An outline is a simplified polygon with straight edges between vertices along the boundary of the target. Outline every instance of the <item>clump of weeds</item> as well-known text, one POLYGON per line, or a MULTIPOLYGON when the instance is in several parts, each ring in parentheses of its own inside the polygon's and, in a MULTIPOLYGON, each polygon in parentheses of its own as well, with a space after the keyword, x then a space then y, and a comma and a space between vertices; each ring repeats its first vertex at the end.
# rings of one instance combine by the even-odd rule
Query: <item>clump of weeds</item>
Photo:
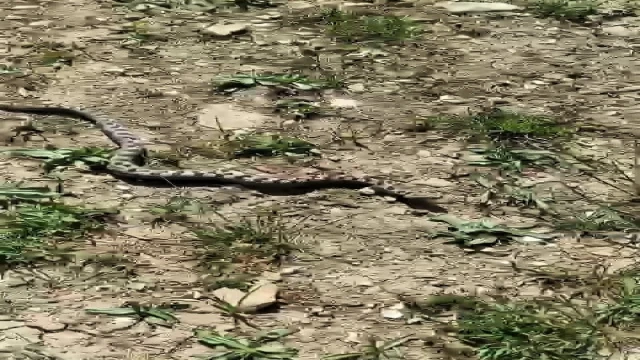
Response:
POLYGON ((469 118, 473 130, 479 130, 490 139, 495 142, 515 141, 529 139, 534 140, 553 139, 567 134, 568 130, 564 127, 548 117, 543 116, 523 114, 499 109, 489 111, 474 115, 469 118))
POLYGON ((142 21, 135 21, 131 23, 124 26, 122 31, 128 33, 128 38, 121 43, 123 47, 139 46, 149 42, 153 40, 154 36, 150 30, 150 24, 146 21, 140 20, 142 21))
POLYGON ((56 191, 53 191, 47 187, 22 186, 22 183, 8 183, 0 184, 0 205, 4 208, 8 208, 12 205, 29 202, 33 203, 44 202, 48 202, 59 198, 62 194, 56 191))
POLYGON ((293 136, 275 133, 243 133, 235 134, 222 128, 219 123, 219 129, 222 134, 221 138, 210 141, 205 141, 197 142, 187 148, 178 149, 182 153, 188 153, 188 156, 197 155, 208 158, 221 159, 245 158, 250 157, 284 157, 290 159, 303 158, 309 156, 317 156, 320 152, 315 144, 303 139, 293 136))
POLYGON ((64 50, 47 50, 41 55, 40 62, 41 64, 47 66, 51 66, 58 69, 64 66, 72 66, 77 57, 74 51, 64 50))
POLYGON ((452 238, 452 242, 464 247, 482 247, 498 245, 514 241, 525 243, 541 243, 551 240, 557 236, 549 234, 524 231, 524 229, 533 227, 534 225, 519 226, 519 228, 515 228, 497 224, 490 219, 481 219, 477 221, 471 221, 458 218, 452 215, 447 215, 434 216, 429 219, 432 221, 446 223, 448 227, 447 231, 439 231, 431 234, 432 237, 447 237, 452 238))
POLYGON ((596 329, 592 325, 591 319, 584 318, 572 311, 567 313, 548 304, 531 302, 487 304, 477 310, 462 313, 456 327, 456 337, 463 343, 476 348, 478 357, 483 360, 487 359, 503 360, 516 358, 521 359, 547 358, 552 359, 594 359, 593 356, 602 344, 596 329))
POLYGON ((70 166, 85 168, 92 170, 101 170, 105 168, 108 163, 113 151, 109 149, 89 147, 75 149, 71 148, 49 149, 15 149, 6 151, 10 156, 39 159, 44 160, 43 165, 45 172, 50 172, 54 170, 62 170, 70 166))
POLYGON ((414 340, 414 336, 410 335, 386 341, 377 339, 376 337, 370 336, 368 340, 368 344, 363 346, 356 352, 340 354, 335 354, 323 356, 320 360, 348 360, 401 359, 403 358, 401 353, 398 348, 408 342, 414 340))
POLYGON ((199 215, 203 214, 208 210, 212 210, 210 207, 197 200, 178 196, 170 199, 163 205, 151 208, 150 212, 154 217, 151 222, 152 227, 165 223, 184 223, 188 221, 190 215, 199 215))
POLYGON ((391 15, 369 16, 371 15, 360 15, 335 9, 332 9, 323 13, 321 17, 327 28, 327 33, 337 40, 350 43, 358 41, 379 42, 395 42, 413 39, 420 35, 422 31, 418 25, 408 18, 391 15))
POLYGON ((313 155, 316 150, 316 146, 308 141, 295 137, 279 135, 280 134, 243 134, 226 138, 221 147, 221 149, 227 156, 237 158, 259 156, 265 157, 280 156, 284 155, 289 156, 313 155))
POLYGON ((543 18, 554 18, 558 20, 564 20, 577 23, 583 23, 587 21, 591 15, 595 15, 599 13, 598 9, 599 5, 597 2, 590 0, 539 0, 527 7, 537 16, 543 18))
POLYGON ((482 159, 478 160, 470 161, 468 165, 488 166, 497 167, 501 170, 507 172, 522 172, 527 167, 534 167, 541 168, 555 165, 559 162, 557 157, 553 152, 546 150, 518 149, 511 149, 505 146, 499 145, 486 148, 478 148, 470 149, 471 152, 482 156, 482 159))
POLYGON ((310 119, 320 115, 322 111, 320 107, 316 104, 312 102, 302 99, 284 99, 276 102, 276 112, 283 113, 296 119, 310 119))
POLYGON ((317 155, 318 151, 315 144, 300 138, 292 136, 283 135, 275 133, 256 133, 252 132, 235 134, 225 130, 216 118, 217 127, 222 134, 221 139, 215 143, 210 142, 205 145, 192 149, 194 153, 208 157, 215 154, 229 158, 236 158, 260 156, 262 157, 285 156, 298 157, 302 156, 317 155))
POLYGON ((543 212, 548 212, 552 211, 549 203, 552 199, 548 196, 543 197, 531 189, 520 186, 512 179, 499 180, 488 176, 476 176, 475 181, 485 189, 480 198, 480 204, 487 206, 497 203, 511 206, 536 208, 543 212))
POLYGON ((246 291, 250 289, 252 285, 253 278, 249 275, 245 274, 238 274, 238 275, 226 277, 227 278, 214 277, 216 278, 203 278, 204 287, 206 291, 212 291, 221 288, 226 288, 237 289, 242 291, 246 291))
POLYGON ((343 86, 343 83, 333 76, 325 78, 313 79, 301 74, 260 74, 252 73, 248 75, 240 74, 229 77, 214 80, 213 83, 215 90, 222 93, 229 94, 244 89, 252 88, 258 86, 291 88, 291 89, 307 91, 334 88, 343 86))
POLYGON ((129 328, 134 326, 143 321, 152 326, 160 326, 169 328, 179 322, 178 318, 172 313, 172 309, 170 307, 141 304, 137 302, 126 302, 122 307, 112 308, 99 308, 85 309, 85 313, 96 315, 103 315, 123 317, 131 317, 137 320, 136 322, 128 326, 129 328))
POLYGON ((86 234, 104 230, 108 220, 112 219, 116 212, 109 210, 93 210, 51 202, 49 203, 20 203, 13 206, 0 213, 0 221, 2 225, 0 231, 0 262, 10 267, 19 264, 24 264, 47 260, 48 255, 57 252, 55 245, 60 242, 66 242, 83 238, 86 234))
POLYGON ((640 220, 636 217, 621 212, 615 209, 607 207, 600 207, 600 208, 573 215, 571 218, 557 221, 555 225, 556 229, 562 230, 579 232, 583 234, 596 234, 600 232, 635 232, 640 231, 640 220))
POLYGON ((226 265, 235 264, 240 264, 251 267, 258 263, 262 262, 279 264, 293 252, 299 248, 295 241, 300 237, 296 228, 287 224, 281 216, 274 212, 267 212, 250 217, 246 217, 236 223, 228 222, 224 225, 214 225, 210 227, 196 227, 191 229, 194 234, 202 243, 203 249, 201 267, 209 268, 214 267, 222 268, 226 265))
POLYGON ((570 135, 571 131, 565 126, 545 116, 524 114, 500 109, 494 109, 473 115, 463 116, 435 116, 424 119, 436 129, 450 130, 467 134, 473 139, 487 139, 497 144, 509 145, 531 141, 543 142, 570 135))
POLYGON ((219 7, 217 1, 207 0, 196 1, 186 0, 113 0, 115 4, 128 7, 136 10, 137 11, 149 12, 162 11, 183 11, 214 12, 219 7))
POLYGON ((637 277, 621 277, 618 281, 611 283, 613 287, 606 297, 593 301, 573 300, 561 296, 548 300, 527 300, 515 301, 500 299, 494 301, 480 300, 471 307, 457 307, 458 317, 456 321, 442 326, 442 330, 465 346, 471 347, 480 360, 541 359, 570 359, 591 360, 602 359, 602 352, 615 352, 623 344, 635 341, 635 335, 627 331, 640 325, 640 290, 637 277))
POLYGON ((208 359, 249 360, 274 359, 281 360, 293 360, 297 358, 298 350, 284 345, 278 341, 295 332, 287 329, 276 329, 278 330, 262 331, 251 337, 238 337, 228 334, 221 334, 215 331, 203 330, 198 330, 194 333, 199 342, 219 351, 215 354, 201 357, 208 359))
POLYGON ((0 64, 0 75, 20 74, 24 73, 23 72, 23 71, 18 68, 11 65, 4 64, 0 64))
POLYGON ((183 159, 188 157, 189 153, 184 153, 183 149, 179 146, 172 146, 171 150, 165 151, 150 151, 147 158, 145 159, 149 167, 159 166, 164 167, 171 167, 181 169, 181 162, 183 159))

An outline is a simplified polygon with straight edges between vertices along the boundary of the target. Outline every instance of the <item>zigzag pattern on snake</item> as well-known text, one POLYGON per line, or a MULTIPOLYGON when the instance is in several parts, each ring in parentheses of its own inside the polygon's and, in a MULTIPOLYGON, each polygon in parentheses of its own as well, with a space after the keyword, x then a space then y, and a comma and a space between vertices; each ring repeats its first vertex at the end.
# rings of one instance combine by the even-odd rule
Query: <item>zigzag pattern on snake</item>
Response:
POLYGON ((256 190, 267 193, 288 192, 306 192, 326 188, 347 188, 352 189, 371 188, 377 195, 393 197, 411 207, 425 209, 435 212, 448 212, 443 208, 424 197, 411 196, 409 192, 396 189, 387 182, 367 177, 358 177, 346 175, 324 175, 290 178, 285 179, 260 175, 253 175, 215 170, 207 172, 192 170, 159 170, 142 167, 146 153, 143 141, 120 124, 107 118, 90 114, 82 110, 64 107, 30 106, 0 104, 0 110, 8 112, 69 117, 83 120, 91 123, 100 129, 108 138, 119 146, 110 159, 107 170, 111 175, 125 181, 165 182, 170 184, 213 185, 235 185, 256 190))

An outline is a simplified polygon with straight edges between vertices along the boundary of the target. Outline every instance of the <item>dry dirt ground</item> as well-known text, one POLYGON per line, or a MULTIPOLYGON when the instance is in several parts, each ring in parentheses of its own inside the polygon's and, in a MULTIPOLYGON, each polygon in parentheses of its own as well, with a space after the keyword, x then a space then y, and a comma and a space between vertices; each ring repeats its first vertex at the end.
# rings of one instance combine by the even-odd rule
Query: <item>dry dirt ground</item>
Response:
MULTIPOLYGON (((4 0, 0 6, 0 53, 7 70, 2 76, 2 103, 75 105, 114 118, 144 138, 155 157, 178 153, 183 168, 211 169, 218 167, 244 171, 295 174, 325 170, 379 176, 434 200, 456 217, 468 220, 487 218, 506 226, 541 223, 537 210, 516 205, 482 206, 485 189, 472 179, 475 173, 488 174, 491 168, 470 166, 462 134, 436 130, 410 131, 413 122, 430 116, 465 115, 497 105, 530 113, 550 115, 581 129, 575 140, 585 156, 613 159, 631 177, 634 129, 638 129, 639 66, 636 53, 640 21, 633 17, 605 18, 601 24, 576 24, 535 17, 523 11, 456 14, 427 1, 398 1, 387 4, 291 1, 271 8, 250 7, 245 12, 232 5, 217 12, 143 12, 103 0, 38 1, 4 0), (318 20, 319 9, 338 6, 348 10, 411 16, 424 31, 417 38, 401 43, 381 45, 335 43, 318 20), (188 149, 221 140, 216 117, 226 132, 256 130, 293 134, 317 144, 322 154, 314 159, 281 156, 226 160, 189 154, 188 149), (260 86, 225 95, 212 90, 212 79, 250 73, 303 73, 311 77, 332 77, 345 82, 342 88, 295 94, 288 89, 260 86), (323 116, 298 121, 273 111, 275 100, 299 95, 321 103, 323 116), (224 24, 244 30, 226 37, 224 24)), ((233 304, 232 289, 218 286, 225 272, 201 266, 205 245, 188 230, 188 224, 227 225, 273 210, 286 226, 287 241, 300 249, 273 262, 255 255, 233 260, 251 276, 250 284, 264 284, 252 301, 261 305, 279 302, 265 310, 243 309, 252 324, 261 329, 298 329, 283 341, 304 360, 352 351, 366 345, 369 335, 388 340, 411 334, 417 337, 400 347, 406 359, 440 359, 449 356, 442 346, 424 340, 435 328, 430 321, 408 321, 400 300, 407 296, 499 293, 513 298, 538 296, 541 288, 532 276, 513 267, 591 270, 595 264, 611 264, 611 272, 634 263, 636 254, 632 236, 619 232, 597 237, 566 232, 548 242, 513 242, 479 249, 462 247, 430 234, 447 226, 430 218, 437 215, 355 190, 329 189, 298 195, 274 196, 235 187, 185 189, 126 184, 107 175, 70 168, 62 173, 64 190, 77 196, 64 201, 90 208, 118 208, 118 222, 108 222, 107 232, 74 241, 80 256, 67 265, 11 268, 0 281, 0 357, 10 359, 183 359, 216 352, 195 339, 193 330, 206 328, 236 336, 252 336, 257 332, 215 306, 216 295, 233 304), (87 313, 87 309, 118 308, 136 302, 145 305, 183 305, 172 313, 180 320, 170 328, 133 318, 87 313), (158 210, 174 197, 193 200, 215 209, 157 223, 158 210)), ((581 195, 602 203, 622 203, 632 198, 632 183, 616 172, 568 172, 552 169, 523 172, 528 183, 555 181, 574 187, 581 195)), ((77 120, 36 116, 34 125, 43 130, 49 144, 60 147, 112 146, 102 133, 77 120)), ((0 167, 6 181, 55 186, 56 182, 43 176, 42 161, 5 158, 0 167)), ((582 212, 592 209, 584 199, 558 185, 554 205, 582 212)), ((2 113, 5 137, 27 116, 2 113)), ((6 147, 42 148, 46 142, 35 135, 30 141, 7 143, 6 147)), ((540 224, 534 231, 551 229, 540 224)), ((551 186, 539 191, 549 195, 551 186)))

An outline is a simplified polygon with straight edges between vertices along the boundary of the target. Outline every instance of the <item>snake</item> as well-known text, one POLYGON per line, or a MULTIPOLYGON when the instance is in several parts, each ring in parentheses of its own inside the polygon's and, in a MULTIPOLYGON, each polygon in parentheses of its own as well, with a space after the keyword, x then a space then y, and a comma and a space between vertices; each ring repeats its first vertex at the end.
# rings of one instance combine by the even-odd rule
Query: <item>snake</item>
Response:
POLYGON ((15 113, 73 118, 91 123, 118 146, 109 159, 105 169, 108 174, 126 182, 140 183, 151 182, 168 184, 172 186, 179 185, 220 186, 227 185, 256 190, 265 193, 303 193, 326 188, 371 189, 374 195, 391 197, 413 208, 424 209, 432 212, 447 213, 446 209, 436 204, 429 198, 412 195, 409 191, 398 189, 387 181, 369 176, 356 176, 345 174, 317 175, 283 178, 264 175, 247 174, 236 171, 225 171, 216 169, 212 171, 151 169, 144 166, 147 153, 143 140, 116 121, 106 116, 95 115, 84 109, 58 106, 27 106, 11 104, 0 104, 0 111, 15 113))

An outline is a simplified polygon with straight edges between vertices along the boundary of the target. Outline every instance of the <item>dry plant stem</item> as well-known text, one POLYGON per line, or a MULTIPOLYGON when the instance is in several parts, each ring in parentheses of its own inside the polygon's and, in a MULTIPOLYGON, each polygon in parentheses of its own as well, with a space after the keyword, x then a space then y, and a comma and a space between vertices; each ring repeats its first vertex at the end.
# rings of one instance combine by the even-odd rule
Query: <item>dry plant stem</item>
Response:
MULTIPOLYGON (((591 177, 591 178, 611 187, 627 194, 631 194, 632 193, 628 190, 614 184, 609 181, 604 179, 600 176, 592 173, 584 173, 585 176, 591 177)), ((587 163, 575 157, 571 157, 575 160, 581 164, 586 166, 590 166, 587 163)))
POLYGON ((634 92, 640 90, 640 86, 628 86, 630 87, 619 88, 621 89, 610 90, 606 90, 588 91, 580 92, 581 95, 594 95, 615 94, 619 94, 623 93, 634 92))
POLYGON ((636 195, 640 196, 640 145, 640 141, 636 140, 634 140, 634 180, 635 178, 634 185, 636 195))
MULTIPOLYGON (((619 168, 615 162, 613 164, 620 175, 626 179, 634 183, 634 186, 636 193, 640 194, 640 170, 638 166, 638 159, 640 156, 640 149, 638 146, 638 142, 639 141, 635 140, 635 164, 634 168, 635 172, 635 181, 628 176, 625 172, 619 168)), ((585 173, 584 175, 591 177, 591 178, 600 182, 615 189, 620 191, 631 195, 632 193, 623 187, 618 186, 603 178, 597 175, 590 173, 585 173)), ((575 156, 566 154, 572 159, 580 164, 591 167, 588 162, 581 159, 575 156)), ((536 149, 544 150, 544 148, 536 145, 532 144, 536 149)))

